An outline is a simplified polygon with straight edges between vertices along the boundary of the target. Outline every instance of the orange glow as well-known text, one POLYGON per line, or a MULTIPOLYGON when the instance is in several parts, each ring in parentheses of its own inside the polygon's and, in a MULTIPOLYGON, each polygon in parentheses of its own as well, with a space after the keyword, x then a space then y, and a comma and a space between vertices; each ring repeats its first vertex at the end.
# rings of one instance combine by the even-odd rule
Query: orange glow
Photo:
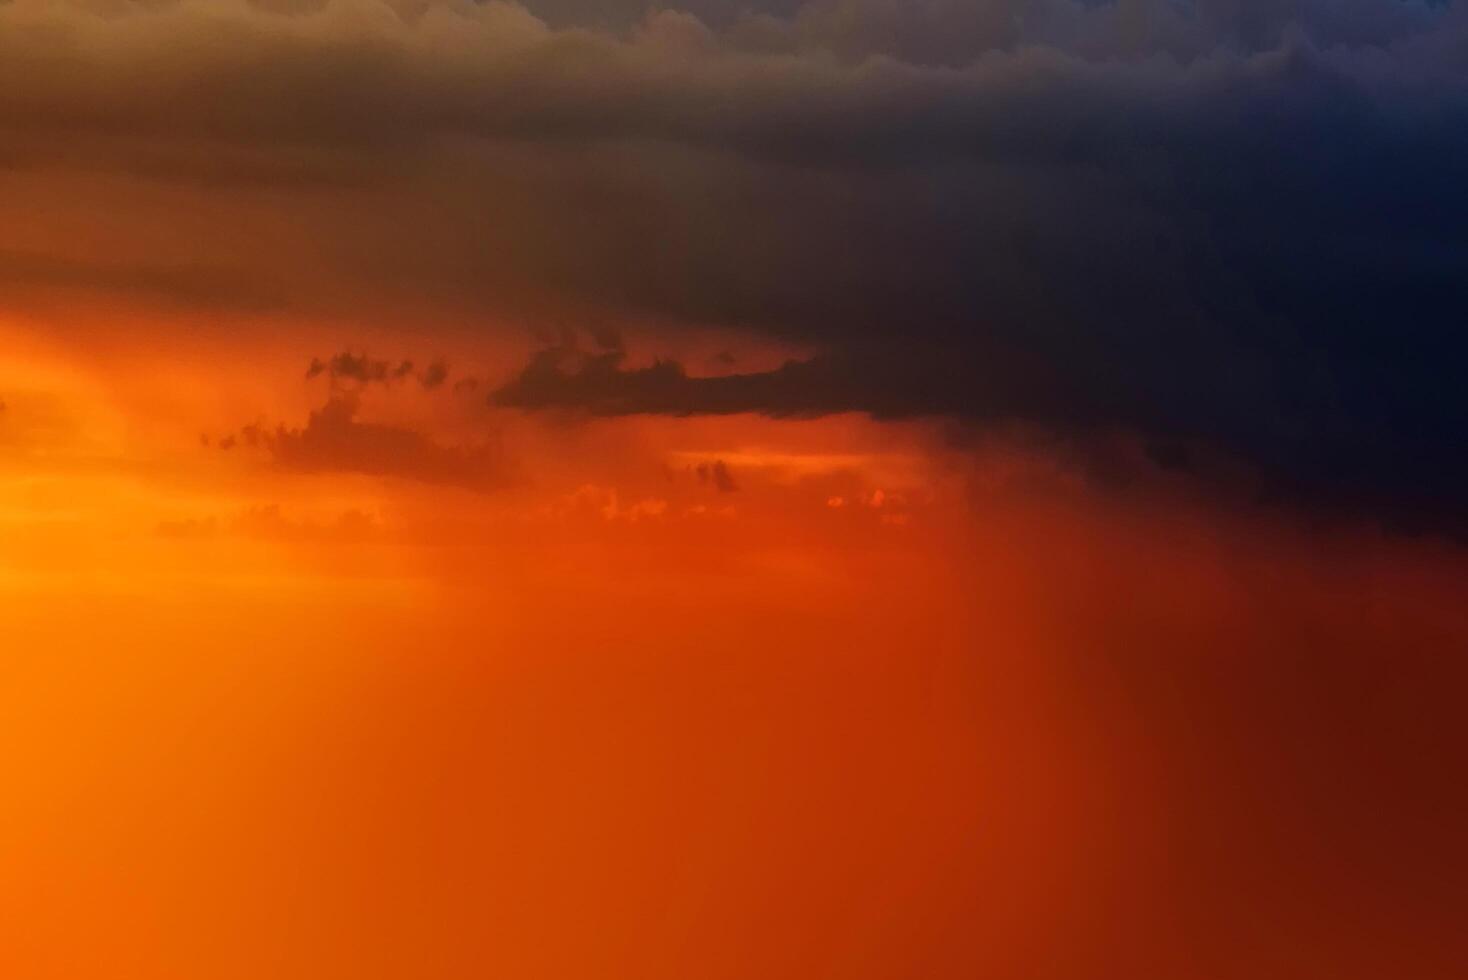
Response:
POLYGON ((311 357, 347 347, 334 328, 252 322, 250 343, 192 339, 178 322, 140 325, 132 347, 101 346, 84 319, 68 328, 7 321, 0 412, 0 976, 23 978, 729 977, 1219 976, 1230 962, 1295 963, 1300 976, 1431 976, 1452 930, 1434 867, 1466 857, 1452 830, 1464 793, 1440 781, 1425 746, 1442 744, 1463 668, 1437 656, 1468 641, 1462 558, 1452 547, 1358 531, 1304 532, 1169 491, 1123 497, 1074 478, 1047 452, 1018 446, 956 449, 933 427, 851 417, 571 420, 493 411, 454 378, 494 379, 514 362, 453 335, 381 334, 373 351, 455 366, 442 388, 367 386, 352 419, 419 434, 443 450, 493 450, 504 479, 485 484, 290 464, 240 435, 249 424, 302 432, 331 389, 303 372, 311 357), (1383 842, 1411 829, 1431 844, 1383 862, 1383 842), (1318 674, 1295 655, 1300 637, 1336 658, 1318 674), (1200 932, 1223 937, 1211 963, 1197 964, 1200 932), (1419 949, 1422 962, 1382 961, 1385 949, 1419 949), (1343 803, 1375 798, 1378 812, 1342 815, 1343 803), (1440 682, 1393 688, 1398 670, 1440 682))
POLYGON ((1468 385, 1467 0, 0 0, 0 980, 1461 980, 1468 972, 1468 385))

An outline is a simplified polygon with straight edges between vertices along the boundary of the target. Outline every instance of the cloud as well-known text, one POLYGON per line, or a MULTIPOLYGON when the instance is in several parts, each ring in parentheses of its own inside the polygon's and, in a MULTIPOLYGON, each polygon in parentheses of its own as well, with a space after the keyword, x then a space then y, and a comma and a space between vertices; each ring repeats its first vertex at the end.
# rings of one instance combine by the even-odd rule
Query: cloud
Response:
POLYGON ((804 417, 860 411, 879 418, 942 417, 974 425, 1022 422, 1077 442, 1077 463, 1099 476, 1113 470, 1117 461, 1106 454, 1106 435, 1115 427, 1144 436, 1143 457, 1160 469, 1197 478, 1212 475, 1199 466, 1193 444, 1252 466, 1264 499, 1378 520, 1398 529, 1468 533, 1462 500, 1468 491, 1468 468, 1451 429, 1373 433, 1338 406, 1301 404, 1286 418, 1245 383, 1237 390, 1190 391, 1207 373, 1132 370, 1098 371, 1094 363, 1071 364, 1019 356, 986 358, 980 352, 898 342, 869 344, 787 363, 769 371, 711 376, 690 376, 679 362, 664 360, 642 367, 625 367, 623 352, 588 354, 564 346, 540 350, 519 373, 491 394, 492 403, 513 408, 574 410, 596 416, 758 413, 775 417, 804 417))
POLYGON ((847 376, 827 359, 788 362, 773 371, 711 376, 690 376, 679 361, 659 360, 646 367, 623 368, 626 354, 620 350, 586 355, 574 347, 558 346, 541 349, 515 377, 491 393, 490 400, 498 406, 538 409, 571 408, 602 416, 645 414, 693 415, 756 412, 777 416, 817 415, 834 412, 872 410, 869 400, 885 397, 877 391, 868 396, 848 389, 847 376))
MULTIPOLYGON (((300 472, 343 472, 406 479, 485 492, 503 488, 512 480, 510 468, 502 453, 491 445, 468 448, 443 446, 419 431, 358 419, 358 399, 350 393, 335 393, 322 408, 312 411, 305 426, 268 428, 254 424, 241 430, 239 441, 264 448, 280 468, 300 472)), ((233 437, 220 442, 221 449, 234 445, 233 437)))
POLYGON ((418 375, 418 379, 423 388, 430 390, 440 387, 445 383, 449 376, 449 368, 443 360, 439 359, 432 362, 418 375))
POLYGON ((710 462, 700 462, 695 469, 700 483, 711 483, 720 493, 735 492, 738 487, 723 459, 710 462))
POLYGON ((344 350, 326 360, 314 356, 308 365, 305 375, 308 380, 325 375, 334 383, 344 381, 364 385, 375 383, 389 385, 414 376, 425 390, 433 390, 443 385, 449 377, 449 367, 443 359, 436 359, 425 368, 415 373, 414 363, 410 360, 388 361, 344 350))
POLYGON ((850 61, 882 56, 928 65, 963 65, 979 52, 1037 45, 1057 46, 1093 57, 1133 57, 1154 51, 1184 60, 1224 44, 1247 51, 1277 45, 1289 30, 1305 30, 1325 44, 1377 44, 1420 28, 1433 17, 1431 4, 1378 2, 1374 0, 1137 0, 1128 3, 1060 2, 1053 0, 910 0, 904 3, 874 0, 686 0, 649 18, 641 0, 525 0, 528 9, 551 23, 564 26, 594 24, 686 48, 708 43, 714 35, 750 50, 804 53, 824 52, 850 61))
MULTIPOLYGON (((735 327, 821 353, 772 371, 694 378, 675 363, 629 369, 613 330, 584 364, 537 362, 498 395, 504 405, 578 404, 598 412, 940 415, 978 424, 1019 419, 1069 436, 1105 426, 1135 430, 1157 445, 1201 445, 1251 461, 1279 495, 1433 529, 1461 524, 1468 494, 1468 395, 1458 377, 1465 355, 1468 128, 1468 7, 1408 0, 1138 0, 1121 4, 1049 0, 753 2, 692 1, 642 20, 642 3, 275 3, 110 4, 105 14, 67 4, 21 0, 0 7, 0 126, 6 134, 0 220, 22 237, 0 264, 0 280, 22 283, 61 274, 117 289, 116 259, 147 237, 150 269, 195 270, 297 308, 355 315, 432 308, 505 319, 735 327), (62 248, 37 232, 39 216, 89 230, 62 248)), ((150 289, 205 307, 231 299, 191 288, 192 273, 148 279, 150 289)))
POLYGON ((366 355, 345 351, 335 355, 325 362, 318 358, 313 358, 307 368, 306 377, 312 379, 324 374, 333 380, 346 380, 366 384, 375 382, 384 384, 403 380, 413 372, 412 361, 404 360, 395 363, 371 358, 366 355))

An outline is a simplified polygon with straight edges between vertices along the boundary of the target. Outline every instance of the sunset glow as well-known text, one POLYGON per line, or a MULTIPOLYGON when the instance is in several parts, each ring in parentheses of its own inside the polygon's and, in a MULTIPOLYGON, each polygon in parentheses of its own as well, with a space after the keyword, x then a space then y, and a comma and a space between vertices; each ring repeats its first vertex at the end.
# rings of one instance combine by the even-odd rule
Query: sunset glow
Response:
POLYGON ((1468 674, 1468 410, 1461 386, 1467 99, 1461 6, 1436 2, 922 2, 584 3, 579 0, 0 0, 0 978, 7 980, 712 980, 1445 978, 1462 974, 1468 674))

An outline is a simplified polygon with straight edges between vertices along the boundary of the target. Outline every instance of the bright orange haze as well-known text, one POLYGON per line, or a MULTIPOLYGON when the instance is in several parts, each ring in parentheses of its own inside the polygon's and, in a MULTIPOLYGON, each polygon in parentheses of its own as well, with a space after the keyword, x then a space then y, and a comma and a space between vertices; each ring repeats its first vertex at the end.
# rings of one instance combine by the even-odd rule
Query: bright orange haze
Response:
POLYGON ((0 320, 0 976, 20 980, 298 980, 402 978, 1057 978, 1450 977, 1465 959, 1453 904, 1468 873, 1462 762, 1468 568, 1456 547, 1214 506, 1175 486, 1116 488, 1079 477, 1065 460, 1013 440, 957 445, 935 427, 851 418, 582 421, 490 411, 482 395, 524 351, 486 347, 467 332, 270 323, 124 322, 98 315, 0 320), (440 387, 305 379, 310 357, 360 348, 452 366, 440 387), (346 394, 355 412, 338 430, 310 429, 311 412, 346 394), (255 424, 300 435, 251 444, 255 424), (368 436, 403 450, 377 456, 368 436))

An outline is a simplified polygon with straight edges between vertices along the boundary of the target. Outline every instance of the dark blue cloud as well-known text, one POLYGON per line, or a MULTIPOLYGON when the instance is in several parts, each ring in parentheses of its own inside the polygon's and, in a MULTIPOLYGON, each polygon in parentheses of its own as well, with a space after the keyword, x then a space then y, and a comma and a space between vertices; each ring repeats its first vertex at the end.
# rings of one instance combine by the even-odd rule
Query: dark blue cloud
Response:
MULTIPOLYGON (((750 7, 691 0, 683 12, 578 3, 532 3, 551 25, 508 5, 395 3, 401 14, 354 21, 340 5, 279 3, 291 16, 239 7, 230 17, 205 16, 195 5, 135 5, 121 23, 59 6, 0 12, 0 120, 13 173, 84 165, 117 179, 83 184, 113 224, 197 200, 174 185, 210 182, 209 206, 262 237, 219 235, 176 243, 197 265, 289 304, 338 314, 439 306, 497 321, 720 324, 798 343, 820 355, 773 372, 697 379, 670 365, 634 372, 610 349, 585 362, 539 359, 495 396, 502 405, 580 405, 597 412, 868 411, 880 416, 941 415, 976 425, 1019 420, 1065 434, 1122 427, 1158 444, 1195 445, 1252 463, 1273 494, 1420 528, 1460 528, 1468 495, 1468 399, 1461 381, 1468 288, 1468 15, 1462 6, 1401 0, 1206 0, 893 2, 838 0, 750 7)), ((27 264, 0 259, 0 280, 40 281, 54 255, 27 264)))

